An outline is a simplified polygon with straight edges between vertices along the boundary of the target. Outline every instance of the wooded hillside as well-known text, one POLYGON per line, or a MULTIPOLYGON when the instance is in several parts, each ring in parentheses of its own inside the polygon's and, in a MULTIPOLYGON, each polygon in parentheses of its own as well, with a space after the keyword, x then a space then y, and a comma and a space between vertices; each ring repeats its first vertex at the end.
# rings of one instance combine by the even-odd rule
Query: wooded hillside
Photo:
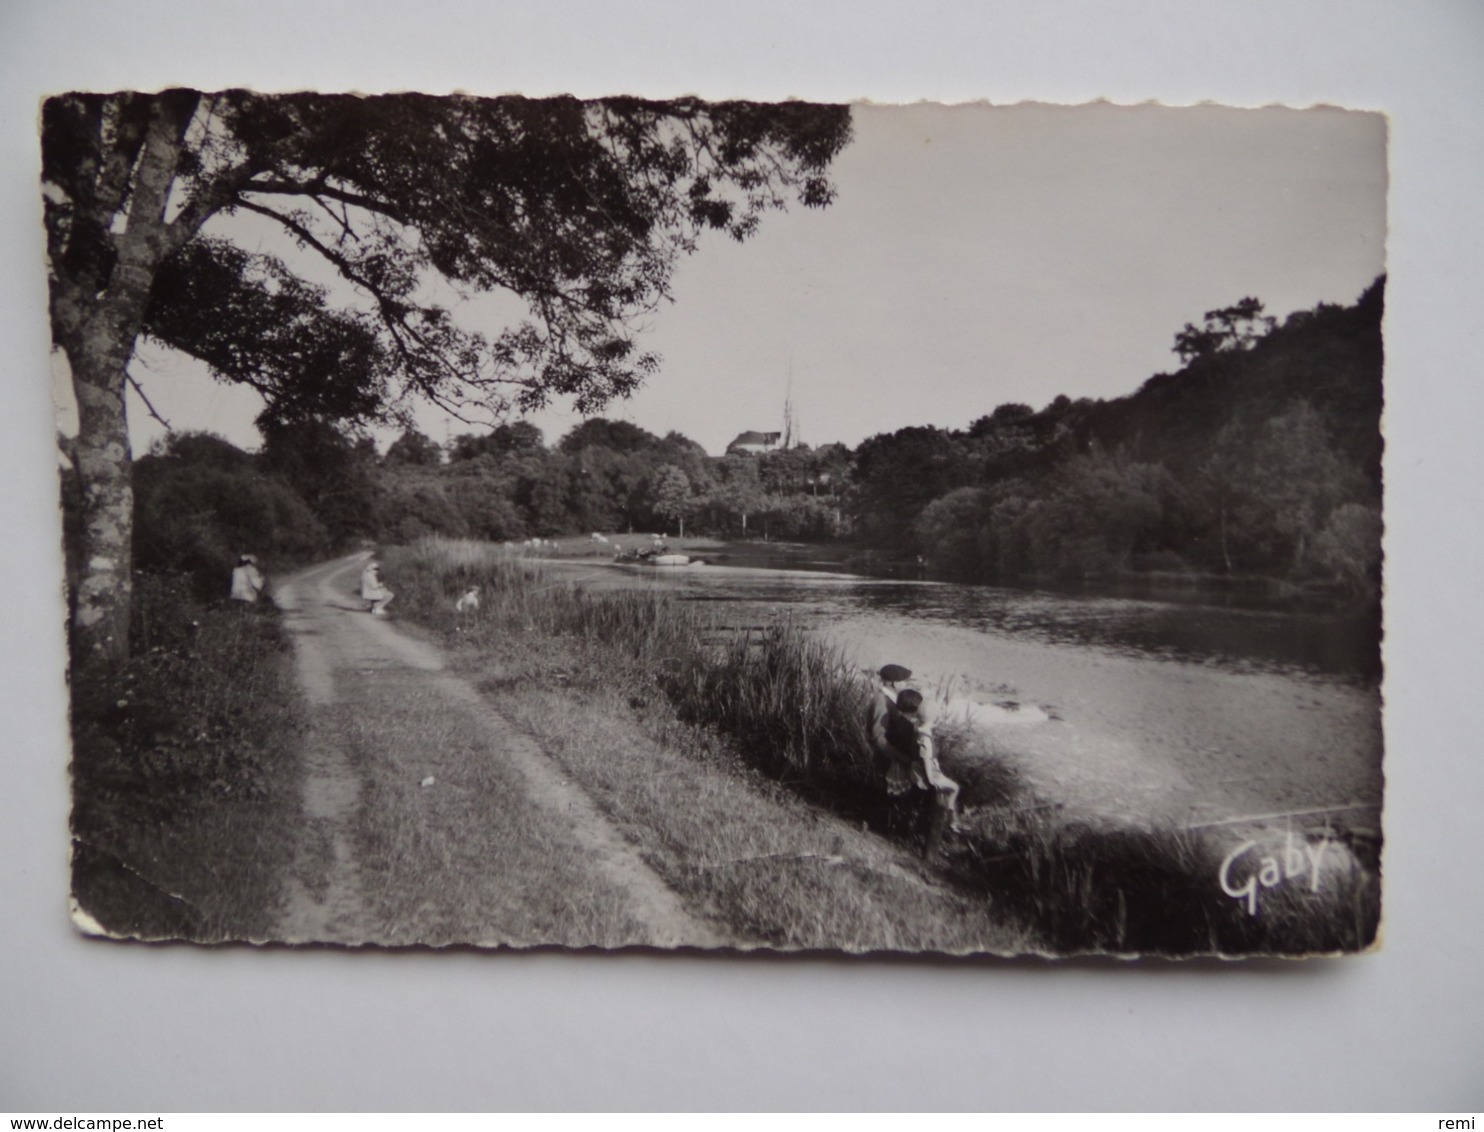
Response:
POLYGON ((913 427, 869 438, 853 450, 837 445, 715 457, 678 432, 660 437, 627 422, 591 418, 552 445, 526 421, 456 438, 446 448, 408 431, 380 455, 368 439, 315 422, 269 427, 261 453, 249 455, 212 436, 179 435, 135 464, 139 504, 138 561, 141 568, 190 571, 220 581, 237 552, 304 557, 368 538, 400 543, 433 533, 503 541, 589 532, 660 531, 734 538, 845 539, 909 560, 920 555, 933 575, 979 581, 1021 576, 1085 578, 1137 571, 1266 576, 1327 583, 1362 597, 1377 593, 1380 564, 1383 278, 1349 307, 1327 305, 1290 315, 1279 326, 1254 298, 1211 313, 1174 337, 1184 367, 1152 377, 1129 396, 1103 401, 1057 397, 1042 409, 1005 403, 961 429, 913 427))

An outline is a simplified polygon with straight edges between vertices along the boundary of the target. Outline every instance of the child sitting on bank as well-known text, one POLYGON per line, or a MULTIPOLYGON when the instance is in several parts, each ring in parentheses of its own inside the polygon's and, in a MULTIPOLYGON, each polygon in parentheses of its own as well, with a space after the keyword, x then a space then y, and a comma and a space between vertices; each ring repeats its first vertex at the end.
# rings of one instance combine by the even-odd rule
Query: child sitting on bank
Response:
POLYGON ((367 602, 369 612, 378 617, 386 617, 386 607, 395 595, 381 580, 379 563, 373 558, 367 563, 362 572, 360 580, 360 594, 363 600, 367 602))

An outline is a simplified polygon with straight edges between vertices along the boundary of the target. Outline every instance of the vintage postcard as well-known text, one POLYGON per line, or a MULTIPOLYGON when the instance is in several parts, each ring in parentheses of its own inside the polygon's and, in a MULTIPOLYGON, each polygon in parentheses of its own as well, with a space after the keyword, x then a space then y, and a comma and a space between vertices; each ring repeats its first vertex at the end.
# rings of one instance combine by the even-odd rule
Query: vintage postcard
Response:
POLYGON ((43 186, 70 603, 74 920, 84 932, 121 938, 397 946, 628 947, 1016 955, 1302 956, 1371 950, 1381 926, 1381 437, 1388 127, 1382 114, 1334 108, 763 103, 172 91, 54 96, 42 109, 43 186))

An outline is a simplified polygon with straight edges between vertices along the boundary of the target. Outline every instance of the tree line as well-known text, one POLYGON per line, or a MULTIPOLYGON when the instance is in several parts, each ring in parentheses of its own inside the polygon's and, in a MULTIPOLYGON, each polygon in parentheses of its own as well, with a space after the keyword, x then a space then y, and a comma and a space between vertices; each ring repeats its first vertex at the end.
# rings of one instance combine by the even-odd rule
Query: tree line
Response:
POLYGON ((308 557, 363 540, 406 542, 429 533, 509 542, 592 532, 664 532, 736 539, 847 540, 947 577, 979 582, 1026 576, 1078 579, 1134 572, 1267 576, 1326 583, 1359 597, 1375 596, 1380 582, 1381 320, 1385 280, 1378 280, 1353 306, 1321 305, 1278 322, 1247 298, 1176 334, 1179 371, 1155 376, 1128 397, 1102 401, 1058 397, 1041 410, 1005 403, 961 429, 910 427, 869 438, 853 449, 840 444, 713 457, 679 432, 658 436, 627 422, 592 417, 550 445, 537 427, 521 420, 441 444, 410 428, 380 454, 369 439, 327 419, 265 423, 262 451, 250 454, 206 434, 179 434, 136 463, 138 565, 220 578, 234 554, 249 548, 286 559, 308 557))
POLYGON ((135 462, 136 562, 141 569, 193 573, 209 588, 218 582, 238 554, 250 549, 282 561, 304 560, 368 540, 403 544, 431 534, 509 542, 599 532, 813 540, 835 539, 847 530, 846 503, 851 452, 841 445, 714 458, 679 432, 660 437, 627 422, 592 417, 549 446, 539 429, 524 420, 456 437, 445 447, 409 428, 380 455, 369 435, 357 436, 331 422, 303 422, 266 429, 261 450, 251 454, 210 433, 182 433, 171 436, 135 462))
POLYGON ((856 455, 857 510, 864 534, 880 541, 896 530, 941 573, 973 580, 1020 575, 1086 578, 1135 571, 1271 577, 1328 584, 1363 599, 1379 593, 1381 558, 1381 454, 1383 276, 1351 306, 1326 304, 1290 315, 1280 326, 1255 297, 1207 314, 1203 326, 1186 325, 1174 342, 1184 365, 1175 373, 1154 375, 1130 396, 1104 401, 1056 399, 1038 413, 1023 405, 1003 405, 962 431, 918 429, 870 439, 856 455))

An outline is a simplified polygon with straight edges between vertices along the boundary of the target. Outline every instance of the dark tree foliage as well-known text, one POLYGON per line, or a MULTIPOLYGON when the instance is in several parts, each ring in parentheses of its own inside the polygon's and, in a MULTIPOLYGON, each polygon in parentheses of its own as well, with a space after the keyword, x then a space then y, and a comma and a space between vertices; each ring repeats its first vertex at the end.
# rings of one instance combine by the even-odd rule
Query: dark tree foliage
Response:
POLYGON ((972 481, 971 461, 958 434, 940 428, 915 426, 867 438, 855 452, 855 490, 850 504, 858 532, 870 541, 907 546, 914 520, 931 501, 972 481))
POLYGON ((316 419, 303 421, 263 424, 264 443, 260 459, 262 468, 291 485, 324 524, 335 546, 374 534, 376 495, 372 472, 377 459, 369 441, 356 442, 336 426, 316 419))
POLYGON ((1010 404, 972 423, 968 434, 941 434, 930 443, 914 428, 867 442, 858 453, 856 507, 862 510, 862 528, 887 543, 902 516, 871 529, 870 516, 893 515, 893 500, 921 491, 933 467, 954 467, 953 447, 976 466, 967 478, 949 486, 910 518, 913 541, 902 547, 927 553, 937 570, 977 580, 1024 573, 1080 577, 1147 568, 1326 580, 1361 598, 1379 593, 1383 279, 1378 279, 1351 308, 1325 304, 1290 316, 1280 327, 1252 297, 1205 316, 1212 344, 1194 352, 1180 373, 1153 376, 1136 394, 1106 402, 1055 400, 1038 414, 1010 404))
POLYGON ((594 444, 580 449, 570 455, 571 510, 578 532, 626 531, 648 526, 646 487, 649 477, 660 459, 657 449, 652 448, 638 452, 619 452, 602 445, 594 444))
POLYGON ((590 418, 572 429, 558 444, 559 450, 566 453, 576 453, 589 447, 601 447, 618 453, 633 453, 658 447, 662 442, 660 438, 629 422, 596 418, 590 418))
POLYGON ((137 497, 136 558, 140 569, 188 574, 201 599, 225 598, 229 576, 238 554, 255 553, 269 566, 306 559, 330 549, 330 536, 316 514, 288 482, 264 468, 261 458, 241 450, 211 434, 185 432, 137 462, 134 472, 137 497))
POLYGON ((544 450, 544 436, 538 427, 526 421, 518 421, 499 425, 486 435, 465 434, 455 438, 450 456, 454 461, 474 459, 483 456, 499 458, 515 453, 529 453, 544 450))
POLYGON ((420 396, 458 414, 535 408, 561 396, 585 413, 632 392, 659 363, 638 345, 636 325, 668 297, 674 266, 711 230, 744 240, 766 212, 792 201, 819 208, 833 199, 826 169, 851 135, 848 107, 618 98, 600 100, 291 94, 173 90, 161 93, 69 94, 47 99, 42 112, 42 164, 53 339, 70 363, 81 426, 73 453, 79 503, 74 631, 80 659, 118 660, 127 649, 132 517, 124 396, 129 359, 141 333, 204 361, 219 380, 248 384, 265 396, 264 425, 404 418, 407 398, 420 396), (525 303, 526 317, 488 334, 461 324, 446 295, 506 291, 525 303), (242 226, 211 224, 223 216, 252 217, 284 238, 277 245, 231 241, 242 226), (299 270, 306 257, 317 257, 343 284, 332 292, 299 270))
POLYGON ((1176 336, 1174 350, 1185 364, 1222 351, 1249 349, 1263 336, 1274 329, 1277 320, 1264 314, 1264 304, 1254 297, 1247 297, 1230 306, 1206 312, 1201 328, 1188 323, 1176 336))
POLYGON ((239 471, 252 467, 254 463, 253 455, 237 447, 218 435, 207 432, 182 432, 172 434, 167 441, 158 443, 152 451, 151 456, 173 459, 183 466, 239 471))
POLYGON ((1021 403, 1005 403, 997 407, 990 415, 978 418, 969 426, 969 436, 978 437, 997 430, 1013 422, 1021 421, 1034 416, 1034 410, 1028 405, 1021 403))
POLYGON ((395 464, 399 463, 421 466, 436 466, 442 462, 442 449, 428 437, 415 429, 407 428, 389 447, 383 458, 386 462, 395 464))
POLYGON ((462 507, 457 491, 460 481, 438 474, 438 469, 430 466, 390 463, 377 470, 374 477, 376 538, 387 542, 406 544, 425 536, 498 538, 511 537, 507 532, 472 528, 472 507, 462 507))
POLYGON ((1219 433, 1234 422, 1251 433, 1302 399, 1319 414, 1340 450, 1364 472, 1372 493, 1379 497, 1381 468, 1382 345, 1381 332, 1385 279, 1381 277, 1350 307, 1326 304, 1290 317, 1246 350, 1225 352, 1197 360, 1178 373, 1152 376, 1137 393, 1100 405, 1088 429, 1108 449, 1128 446, 1139 459, 1159 459, 1181 480, 1194 479, 1208 458, 1219 433))
POLYGON ((162 264, 152 289, 145 330, 152 337, 204 360, 217 377, 251 386, 267 403, 261 421, 266 426, 307 419, 377 419, 393 383, 394 361, 384 348, 371 314, 335 309, 323 288, 301 281, 283 262, 262 254, 248 253, 223 240, 201 238, 162 264))

